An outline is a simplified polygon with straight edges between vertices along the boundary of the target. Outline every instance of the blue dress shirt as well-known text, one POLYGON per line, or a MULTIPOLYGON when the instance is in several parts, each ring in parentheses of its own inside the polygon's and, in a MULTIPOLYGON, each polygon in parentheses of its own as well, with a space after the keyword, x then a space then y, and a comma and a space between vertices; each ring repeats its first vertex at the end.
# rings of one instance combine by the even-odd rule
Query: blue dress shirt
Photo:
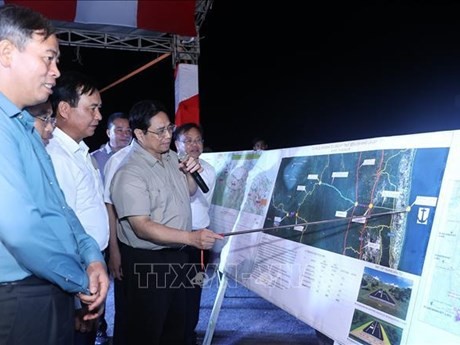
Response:
POLYGON ((98 150, 91 152, 91 156, 96 160, 102 179, 103 182, 105 182, 104 171, 105 166, 108 160, 114 153, 108 142, 107 143, 98 149, 98 150))
POLYGON ((33 274, 56 284, 70 293, 87 292, 88 286, 86 267, 92 262, 97 261, 104 262, 103 258, 96 242, 84 230, 72 209, 66 204, 64 196, 58 184, 50 158, 45 149, 40 137, 34 128, 34 118, 27 112, 19 109, 0 92, 0 159, 1 163, 0 174, 0 284, 23 279, 33 274))

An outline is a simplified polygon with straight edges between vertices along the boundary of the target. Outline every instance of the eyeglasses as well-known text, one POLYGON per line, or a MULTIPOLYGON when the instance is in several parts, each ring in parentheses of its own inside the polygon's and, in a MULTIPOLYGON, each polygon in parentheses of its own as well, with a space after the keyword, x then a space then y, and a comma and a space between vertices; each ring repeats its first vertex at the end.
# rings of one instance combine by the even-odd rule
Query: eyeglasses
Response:
POLYGON ((171 124, 167 126, 159 129, 155 131, 149 130, 147 129, 146 131, 153 134, 157 135, 160 139, 161 138, 165 137, 167 131, 170 135, 171 134, 175 131, 176 127, 174 124, 171 124))
POLYGON ((36 118, 37 118, 45 123, 45 125, 50 124, 54 127, 56 126, 56 117, 55 117, 51 115, 45 116, 46 115, 42 115, 40 116, 36 116, 36 118))
POLYGON ((197 145, 201 145, 205 142, 204 141, 203 139, 197 139, 193 140, 189 138, 188 138, 184 140, 181 140, 181 142, 187 145, 191 145, 193 144, 197 145))

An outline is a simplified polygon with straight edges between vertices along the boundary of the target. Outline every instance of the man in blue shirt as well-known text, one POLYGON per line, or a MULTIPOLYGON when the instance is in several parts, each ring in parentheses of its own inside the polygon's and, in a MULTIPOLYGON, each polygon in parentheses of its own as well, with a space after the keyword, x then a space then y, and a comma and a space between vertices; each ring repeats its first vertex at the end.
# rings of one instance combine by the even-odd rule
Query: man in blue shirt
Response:
POLYGON ((0 6, 0 160, 2 164, 0 171, 0 208, 2 215, 0 219, 0 344, 45 344, 52 345, 71 344, 73 340, 74 318, 74 294, 89 308, 85 319, 94 319, 99 315, 106 296, 109 282, 104 261, 97 244, 84 230, 74 213, 68 206, 58 184, 51 161, 37 132, 34 128, 34 118, 24 108, 46 101, 60 73, 57 67, 59 52, 58 40, 48 20, 38 13, 26 8, 12 5, 0 6))

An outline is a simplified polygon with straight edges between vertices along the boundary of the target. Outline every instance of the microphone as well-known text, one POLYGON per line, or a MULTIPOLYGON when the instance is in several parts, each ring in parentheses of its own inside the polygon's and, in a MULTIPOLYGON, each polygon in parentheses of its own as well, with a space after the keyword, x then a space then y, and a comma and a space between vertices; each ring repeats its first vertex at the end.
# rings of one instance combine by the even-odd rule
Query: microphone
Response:
MULTIPOLYGON (((203 193, 206 193, 210 190, 201 176, 198 172, 199 171, 195 171, 190 173, 192 177, 203 193)), ((178 152, 179 162, 185 161, 188 157, 188 155, 184 152, 178 152)))

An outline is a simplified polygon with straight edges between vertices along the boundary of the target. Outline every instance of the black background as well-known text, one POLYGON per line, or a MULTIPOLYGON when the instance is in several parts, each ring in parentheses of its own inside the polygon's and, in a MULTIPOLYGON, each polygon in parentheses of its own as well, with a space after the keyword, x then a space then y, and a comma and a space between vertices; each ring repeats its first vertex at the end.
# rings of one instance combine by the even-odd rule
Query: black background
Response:
MULTIPOLYGON (((291 1, 277 2, 227 1, 214 1, 201 30, 199 69, 199 87, 202 125, 205 131, 206 145, 217 151, 232 151, 252 148, 252 137, 264 136, 272 149, 375 137, 452 129, 460 128, 460 6, 452 2, 437 1, 435 5, 423 1, 400 4, 400 1, 369 1, 365 6, 347 2, 346 6, 329 2, 323 6, 291 1)), ((161 99, 173 115, 174 109, 174 79, 172 61, 168 58, 102 94, 104 118, 114 111, 128 111, 136 101, 147 98, 161 99)), ((156 54, 92 48, 77 48, 61 46, 61 69, 79 69, 93 76, 102 88, 156 58, 156 54)), ((106 141, 103 121, 95 136, 86 140, 93 150, 106 141)))

